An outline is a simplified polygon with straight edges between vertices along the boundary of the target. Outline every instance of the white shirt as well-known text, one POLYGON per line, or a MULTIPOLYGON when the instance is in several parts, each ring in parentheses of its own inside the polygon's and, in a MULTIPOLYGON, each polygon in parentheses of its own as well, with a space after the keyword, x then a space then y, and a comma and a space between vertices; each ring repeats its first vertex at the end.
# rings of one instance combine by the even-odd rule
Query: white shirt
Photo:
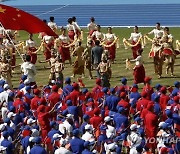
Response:
POLYGON ((95 36, 97 40, 101 40, 100 41, 104 40, 104 34, 103 33, 98 31, 94 31, 92 35, 93 38, 95 36))
POLYGON ((158 38, 162 37, 164 32, 162 31, 164 30, 159 29, 161 30, 155 29, 152 30, 152 31, 147 34, 154 34, 155 39, 156 38, 158 38))
POLYGON ((8 91, 4 91, 0 93, 0 102, 3 103, 4 102, 3 106, 7 106, 6 105, 8 101, 8 96, 10 92, 8 91))
POLYGON ((132 131, 130 135, 128 135, 127 139, 130 144, 130 148, 135 148, 136 150, 136 147, 140 145, 142 141, 142 139, 137 133, 133 132, 132 131))
POLYGON ((115 34, 112 34, 109 33, 105 34, 105 39, 110 42, 113 42, 116 38, 115 34))
POLYGON ((88 24, 87 27, 87 28, 89 31, 96 30, 96 25, 97 27, 96 23, 92 22, 88 24))
POLYGON ((90 133, 86 131, 85 134, 82 135, 82 139, 86 141, 94 141, 95 140, 93 135, 90 133))
POLYGON ((81 29, 77 23, 78 22, 74 22, 72 23, 74 26, 75 30, 77 30, 81 31, 81 29))
POLYGON ((0 35, 4 35, 3 36, 5 35, 5 31, 3 27, 0 26, 0 35))
POLYGON ((72 152, 63 147, 58 148, 60 149, 55 150, 55 153, 53 154, 72 154, 72 152))
POLYGON ((29 82, 35 82, 36 69, 34 64, 33 64, 29 62, 24 62, 21 66, 22 72, 25 74, 23 75, 27 75, 27 80, 28 78, 29 82))
POLYGON ((36 46, 36 45, 35 41, 34 41, 30 39, 26 41, 26 47, 31 47, 29 48, 34 47, 36 46))
POLYGON ((68 24, 67 26, 67 30, 70 31, 74 31, 75 34, 76 32, 76 30, 74 25, 72 24, 68 24))
POLYGON ((65 35, 64 37, 64 35, 60 35, 59 38, 59 40, 63 42, 64 43, 68 43, 70 41, 69 37, 65 35))
POLYGON ((59 124, 59 131, 63 134, 65 134, 65 130, 67 133, 71 133, 73 129, 72 124, 71 126, 67 120, 66 120, 61 124, 59 124))
POLYGON ((53 37, 51 36, 45 35, 43 38, 43 39, 47 45, 49 43, 53 40, 53 37))
POLYGON ((131 35, 129 39, 128 40, 136 42, 138 41, 141 36, 142 38, 142 34, 140 33, 131 33, 131 35))
POLYGON ((107 125, 106 134, 107 138, 110 138, 116 135, 116 133, 115 128, 110 125, 107 125))
POLYGON ((48 22, 48 26, 53 30, 58 28, 57 24, 54 22, 48 22))

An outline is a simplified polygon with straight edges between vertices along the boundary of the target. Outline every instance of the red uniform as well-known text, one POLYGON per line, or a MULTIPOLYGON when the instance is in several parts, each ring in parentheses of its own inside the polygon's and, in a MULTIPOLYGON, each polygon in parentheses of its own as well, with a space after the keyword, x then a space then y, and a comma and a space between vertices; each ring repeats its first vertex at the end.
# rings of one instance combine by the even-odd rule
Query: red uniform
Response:
POLYGON ((24 110, 24 103, 21 99, 17 98, 13 103, 13 105, 16 109, 16 112, 20 111, 21 112, 25 111, 24 110))
POLYGON ((160 98, 160 102, 159 103, 162 111, 164 111, 166 108, 168 102, 170 98, 168 98, 170 97, 164 94, 161 94, 160 98))
POLYGON ((148 84, 146 84, 143 88, 143 92, 144 90, 147 94, 147 99, 151 100, 151 96, 153 92, 153 88, 148 84))
POLYGON ((95 115, 91 118, 90 119, 90 124, 93 125, 93 128, 97 129, 102 121, 103 121, 102 117, 95 115))
POLYGON ((77 106, 79 99, 80 94, 79 90, 76 90, 76 89, 72 91, 68 97, 67 95, 67 99, 70 99, 71 100, 73 105, 76 106, 77 106))
POLYGON ((53 92, 48 98, 50 105, 51 108, 58 102, 60 101, 60 94, 57 93, 59 92, 53 92))
POLYGON ((147 106, 150 101, 149 100, 145 98, 141 98, 141 100, 140 98, 136 104, 136 110, 138 111, 142 111, 142 109, 147 108, 147 106))

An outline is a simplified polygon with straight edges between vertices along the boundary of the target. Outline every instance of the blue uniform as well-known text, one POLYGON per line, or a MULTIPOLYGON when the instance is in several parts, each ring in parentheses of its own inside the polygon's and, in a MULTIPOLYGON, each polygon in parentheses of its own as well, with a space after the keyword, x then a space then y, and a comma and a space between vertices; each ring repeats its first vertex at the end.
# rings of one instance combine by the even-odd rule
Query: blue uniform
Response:
POLYGON ((25 84, 23 83, 21 83, 18 88, 20 90, 25 87, 25 84))
POLYGON ((34 145, 32 149, 31 149, 29 154, 47 154, 46 150, 40 145, 34 145))
POLYGON ((121 114, 118 115, 120 116, 113 117, 114 123, 115 121, 115 126, 116 130, 123 129, 127 127, 128 125, 128 118, 125 116, 121 114))
POLYGON ((71 149, 73 153, 78 153, 78 154, 82 153, 82 152, 84 149, 84 140, 83 140, 79 138, 75 137, 75 138, 70 140, 71 149))
POLYGON ((82 154, 94 154, 92 152, 87 149, 86 149, 82 151, 82 154))
POLYGON ((14 129, 7 125, 6 127, 9 134, 13 139, 14 132, 14 129))
POLYGON ((178 93, 180 90, 179 88, 175 87, 172 92, 173 93, 178 93))
POLYGON ((29 140, 30 136, 26 136, 26 137, 22 139, 21 143, 25 152, 26 153, 27 153, 26 150, 29 144, 29 140))
POLYGON ((60 131, 53 128, 52 128, 50 132, 49 130, 48 137, 52 139, 54 134, 61 134, 60 131))
POLYGON ((6 154, 13 154, 14 145, 13 147, 13 145, 9 140, 5 139, 1 142, 1 146, 3 146, 7 148, 6 150, 6 154))
POLYGON ((63 92, 65 96, 66 96, 74 90, 72 89, 74 89, 72 85, 68 84, 65 86, 64 85, 63 92))
POLYGON ((116 108, 118 103, 120 99, 116 96, 115 95, 111 95, 109 96, 108 96, 105 102, 105 106, 108 106, 108 109, 112 111, 116 111, 116 108))
POLYGON ((130 95, 130 99, 133 99, 132 103, 136 103, 139 98, 141 98, 141 96, 139 92, 131 92, 130 95))
POLYGON ((159 103, 155 102, 154 107, 154 111, 157 115, 160 114, 161 110, 159 103))
POLYGON ((82 134, 86 133, 85 132, 85 126, 89 123, 85 122, 81 124, 80 128, 79 128, 82 134))

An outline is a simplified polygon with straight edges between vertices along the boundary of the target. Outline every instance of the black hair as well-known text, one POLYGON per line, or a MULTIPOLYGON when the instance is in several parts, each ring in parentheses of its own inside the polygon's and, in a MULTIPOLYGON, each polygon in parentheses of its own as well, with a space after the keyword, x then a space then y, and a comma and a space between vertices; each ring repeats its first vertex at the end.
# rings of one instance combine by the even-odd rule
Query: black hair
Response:
POLYGON ((76 17, 74 15, 72 18, 72 21, 76 22, 76 17))
POLYGON ((95 45, 98 45, 96 46, 100 45, 100 41, 98 40, 96 40, 95 43, 95 45))
POLYGON ((136 25, 133 27, 136 28, 138 31, 138 26, 136 25))
POLYGON ((94 22, 96 20, 94 19, 96 18, 92 17, 90 18, 91 22, 94 22))
POLYGON ((101 28, 101 26, 99 25, 96 26, 99 28, 101 28))
POLYGON ((169 27, 165 27, 164 29, 165 31, 169 31, 169 27))
POLYGON ((31 56, 30 55, 26 55, 26 61, 29 62, 31 61, 31 56))
POLYGON ((54 21, 54 17, 52 16, 49 18, 52 23, 54 21))
POLYGON ((71 19, 73 18, 68 18, 67 22, 68 20, 68 24, 69 22, 71 24, 73 20, 71 19))
POLYGON ((160 23, 159 22, 155 23, 159 26, 160 26, 160 23))
POLYGON ((43 22, 47 24, 47 20, 45 19, 43 19, 43 22))

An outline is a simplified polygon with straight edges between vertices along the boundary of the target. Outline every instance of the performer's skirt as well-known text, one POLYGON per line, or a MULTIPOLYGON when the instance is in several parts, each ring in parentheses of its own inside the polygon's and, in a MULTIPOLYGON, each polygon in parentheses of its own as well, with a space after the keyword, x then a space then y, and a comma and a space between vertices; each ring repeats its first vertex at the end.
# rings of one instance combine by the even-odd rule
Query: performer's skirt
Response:
POLYGON ((89 32, 89 36, 92 36, 93 32, 97 30, 90 30, 89 32))
POLYGON ((37 60, 37 55, 38 54, 34 53, 37 49, 35 47, 31 47, 31 49, 30 47, 28 53, 31 57, 31 63, 35 64, 37 60))
POLYGON ((168 49, 164 49, 163 51, 163 55, 173 55, 173 51, 172 50, 167 48, 168 49))
POLYGON ((45 52, 44 52, 45 58, 46 60, 49 60, 51 58, 51 51, 50 52, 51 48, 55 45, 53 43, 48 43, 48 44, 46 44, 47 45, 47 47, 49 47, 47 48, 45 47, 45 52), (48 48, 50 48, 48 49, 48 48), (50 50, 49 50, 50 49, 50 50))
MULTIPOLYGON (((138 55, 137 56, 137 51, 141 49, 141 44, 139 44, 136 46, 131 48, 133 53, 133 58, 136 59, 138 55)), ((137 43, 133 41, 132 43, 133 45, 137 43)))
MULTIPOLYGON (((65 62, 66 60, 70 60, 71 59, 70 54, 69 48, 65 48, 61 46, 59 48, 59 52, 62 58, 62 61, 65 62)), ((63 43, 64 47, 65 46, 69 45, 67 43, 63 43)))
POLYGON ((73 74, 79 74, 80 75, 84 74, 84 65, 80 65, 79 67, 78 61, 75 61, 74 63, 73 70, 73 74))
POLYGON ((136 66, 134 69, 133 75, 134 77, 134 82, 135 84, 142 83, 144 82, 145 74, 145 70, 143 65, 139 65, 141 66, 136 66))
MULTIPOLYGON (((113 60, 115 59, 116 49, 116 45, 115 44, 110 47, 106 47, 105 49, 109 51, 110 59, 113 60)), ((112 42, 107 42, 106 45, 108 45, 112 44, 112 42)))

